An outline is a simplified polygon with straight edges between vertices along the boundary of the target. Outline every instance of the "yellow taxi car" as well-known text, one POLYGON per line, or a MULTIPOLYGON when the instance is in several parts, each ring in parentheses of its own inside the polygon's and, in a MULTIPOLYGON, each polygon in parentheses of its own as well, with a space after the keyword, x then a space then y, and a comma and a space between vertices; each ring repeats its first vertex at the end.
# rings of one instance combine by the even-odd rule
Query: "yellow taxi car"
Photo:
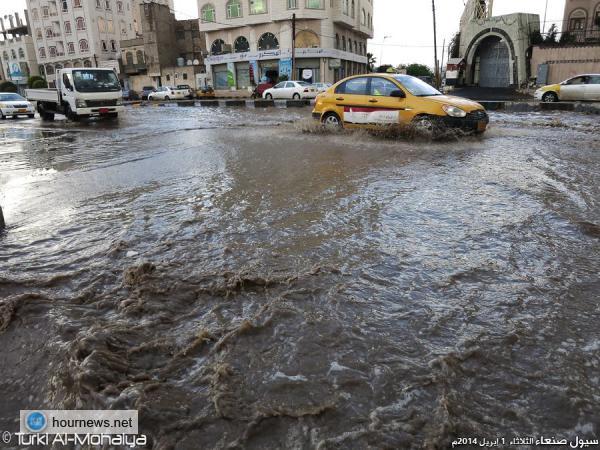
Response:
POLYGON ((340 81, 324 92, 317 96, 313 113, 314 118, 329 126, 340 126, 378 128, 385 125, 414 123, 429 130, 438 125, 454 128, 459 128, 480 133, 485 131, 490 120, 483 106, 467 99, 444 95, 427 83, 415 77, 399 74, 369 74, 349 77, 340 81))
POLYGON ((558 84, 543 86, 535 92, 535 99, 544 102, 573 101, 600 101, 600 74, 587 74, 576 76, 568 79, 558 84))

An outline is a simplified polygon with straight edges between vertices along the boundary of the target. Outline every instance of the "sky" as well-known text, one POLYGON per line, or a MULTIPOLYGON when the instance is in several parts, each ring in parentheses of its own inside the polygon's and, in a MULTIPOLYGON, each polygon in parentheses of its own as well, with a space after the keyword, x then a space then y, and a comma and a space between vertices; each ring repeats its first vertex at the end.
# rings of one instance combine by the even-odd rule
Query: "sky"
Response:
MULTIPOLYGON (((378 63, 397 65, 402 64, 418 63, 434 66, 434 58, 432 14, 431 2, 427 0, 374 0, 374 37, 369 43, 369 51, 375 55, 378 63)), ((565 0, 494 0, 494 15, 508 14, 516 12, 535 13, 540 15, 540 20, 543 21, 546 2, 548 2, 546 29, 556 22, 560 29, 565 4, 565 0)), ((464 7, 464 0, 436 0, 439 58, 441 58, 442 45, 445 38, 447 45, 459 26, 459 20, 464 7)), ((186 19, 198 17, 196 0, 175 0, 176 17, 186 19)), ((0 16, 25 9, 25 0, 0 0, 0 16)))

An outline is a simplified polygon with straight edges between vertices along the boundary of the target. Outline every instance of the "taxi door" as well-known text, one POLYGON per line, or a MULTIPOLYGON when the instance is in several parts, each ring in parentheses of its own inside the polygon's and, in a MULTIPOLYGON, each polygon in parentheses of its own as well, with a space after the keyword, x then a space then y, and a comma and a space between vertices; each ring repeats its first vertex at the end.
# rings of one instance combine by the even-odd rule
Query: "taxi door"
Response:
POLYGON ((566 81, 562 86, 561 84, 559 94, 560 100, 584 100, 586 87, 587 77, 583 76, 578 76, 566 81))
POLYGON ((380 124, 391 124, 408 123, 412 118, 412 109, 409 107, 407 98, 404 90, 390 80, 378 77, 371 77, 370 94, 368 100, 369 105, 374 109, 371 115, 371 123, 380 124))
POLYGON ((365 76, 350 79, 337 86, 333 96, 336 107, 336 111, 344 123, 350 125, 363 125, 368 123, 369 101, 370 77, 365 76))

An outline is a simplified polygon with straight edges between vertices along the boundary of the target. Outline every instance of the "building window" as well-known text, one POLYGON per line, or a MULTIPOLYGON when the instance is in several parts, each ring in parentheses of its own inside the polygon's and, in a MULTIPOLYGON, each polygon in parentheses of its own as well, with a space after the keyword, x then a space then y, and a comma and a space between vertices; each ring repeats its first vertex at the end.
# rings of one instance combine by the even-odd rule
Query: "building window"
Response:
POLYGON ((65 33, 67 35, 73 34, 72 33, 71 25, 69 21, 65 21, 64 23, 64 27, 65 33))
POLYGON ((38 20, 39 18, 38 11, 37 9, 33 9, 32 12, 32 16, 34 20, 38 20))
POLYGON ((42 40, 43 38, 43 34, 41 30, 39 29, 37 29, 36 32, 36 39, 38 40, 42 40))
POLYGON ((215 14, 215 9, 213 5, 211 4, 205 4, 201 9, 201 18, 202 22, 214 22, 216 21, 215 14))
POLYGON ((111 10, 111 5, 110 0, 105 0, 105 9, 107 10, 111 10))
POLYGON ((45 18, 49 17, 49 8, 48 6, 44 6, 43 8, 42 6, 42 16, 45 18))
POLYGON ((25 58, 25 54, 23 49, 21 48, 18 49, 18 54, 20 58, 25 58))
POLYGON ((79 48, 81 52, 88 52, 89 50, 89 45, 87 40, 83 39, 79 41, 79 48))
POLYGON ((67 0, 62 0, 61 5, 62 3, 62 12, 67 12, 68 10, 68 4, 67 0))
POLYGON ((306 0, 306 8, 311 9, 324 9, 324 7, 323 0, 306 0))
MULTIPOLYGON (((46 58, 46 52, 44 47, 40 48, 39 47, 38 54, 39 52, 39 57, 42 59, 46 58)), ((5 59, 7 59, 7 55, 5 55, 5 59)))
POLYGON ((298 8, 297 4, 297 0, 287 0, 287 9, 296 9, 298 8))
POLYGON ((124 12, 123 11, 123 5, 122 1, 117 1, 117 11, 120 13, 124 12))
POLYGON ((167 74, 166 77, 166 81, 170 81, 171 77, 170 79, 170 74, 167 74))
POLYGON ((96 0, 96 7, 97 9, 101 9, 102 5, 101 7, 101 0, 96 0))
POLYGON ((250 14, 262 14, 267 13, 267 0, 249 0, 250 8, 250 14))
POLYGON ((75 46, 73 42, 68 42, 67 45, 67 52, 70 54, 74 54, 75 52, 75 46))
POLYGON ((183 80, 187 80, 188 78, 188 74, 184 72, 182 75, 183 80))
POLYGON ((136 53, 137 63, 140 64, 145 64, 145 60, 143 51, 141 50, 137 50, 136 53))
POLYGON ((112 34, 113 32, 114 34, 114 23, 112 19, 108 19, 107 22, 107 32, 112 34))
POLYGON ((106 41, 102 40, 101 43, 101 48, 103 52, 107 52, 108 51, 108 47, 107 46, 106 41))
POLYGON ((354 18, 355 18, 355 0, 352 0, 351 5, 351 17, 354 18))
POLYGON ((11 55, 12 59, 16 59, 17 58, 17 54, 15 50, 13 49, 11 49, 11 55))
POLYGON ((230 19, 242 17, 242 9, 241 0, 229 0, 226 5, 226 10, 227 18, 230 19))
POLYGON ((53 66, 52 65, 48 65, 47 67, 46 65, 46 71, 47 75, 53 75, 55 74, 55 70, 53 66))
POLYGON ((336 33, 335 40, 335 49, 340 49, 340 39, 339 34, 336 33))
POLYGON ((185 31, 183 30, 178 30, 175 32, 175 36, 177 40, 184 40, 185 38, 185 31))
POLYGON ((211 48, 211 54, 216 55, 223 54, 225 49, 225 42, 221 39, 217 39, 212 43, 211 48))
POLYGON ((75 8, 79 8, 83 7, 81 5, 81 0, 73 0, 73 7, 75 8))
POLYGON ((587 18, 587 13, 582 9, 578 9, 571 12, 569 19, 569 31, 580 31, 585 30, 586 26, 587 18))
POLYGON ((234 42, 234 49, 235 53, 240 53, 247 52, 251 49, 250 48, 249 42, 246 37, 242 36, 239 36, 234 42))
POLYGON ((112 40, 110 41, 111 45, 111 50, 114 52, 118 51, 117 50, 116 41, 114 40, 112 40))
POLYGON ((366 25, 366 11, 363 9, 362 8, 361 15, 361 25, 366 25))
POLYGON ((98 28, 99 32, 103 33, 106 32, 106 23, 104 19, 105 18, 99 17, 98 20, 98 28))
POLYGON ((262 35, 259 39, 258 44, 258 51, 277 49, 279 48, 279 44, 277 39, 273 33, 267 32, 262 35))
POLYGON ((85 19, 82 17, 78 17, 76 20, 76 26, 77 30, 85 30, 86 28, 85 19))
POLYGON ((49 48, 49 56, 52 58, 56 57, 57 55, 56 47, 52 46, 50 47, 49 48))
POLYGON ((45 32, 46 38, 52 38, 53 36, 53 32, 51 28, 47 28, 45 32))
POLYGON ((346 43, 346 39, 343 35, 342 40, 342 50, 345 51, 347 50, 346 43))

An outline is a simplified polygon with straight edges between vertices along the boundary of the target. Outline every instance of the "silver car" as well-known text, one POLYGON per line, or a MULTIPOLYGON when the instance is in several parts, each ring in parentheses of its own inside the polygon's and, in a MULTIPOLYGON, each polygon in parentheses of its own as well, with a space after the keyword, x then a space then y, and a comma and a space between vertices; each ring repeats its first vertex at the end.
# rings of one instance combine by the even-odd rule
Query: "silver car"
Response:
POLYGON ((28 116, 29 118, 33 118, 35 114, 35 107, 26 99, 15 93, 0 93, 0 119, 4 119, 7 117, 28 116))

